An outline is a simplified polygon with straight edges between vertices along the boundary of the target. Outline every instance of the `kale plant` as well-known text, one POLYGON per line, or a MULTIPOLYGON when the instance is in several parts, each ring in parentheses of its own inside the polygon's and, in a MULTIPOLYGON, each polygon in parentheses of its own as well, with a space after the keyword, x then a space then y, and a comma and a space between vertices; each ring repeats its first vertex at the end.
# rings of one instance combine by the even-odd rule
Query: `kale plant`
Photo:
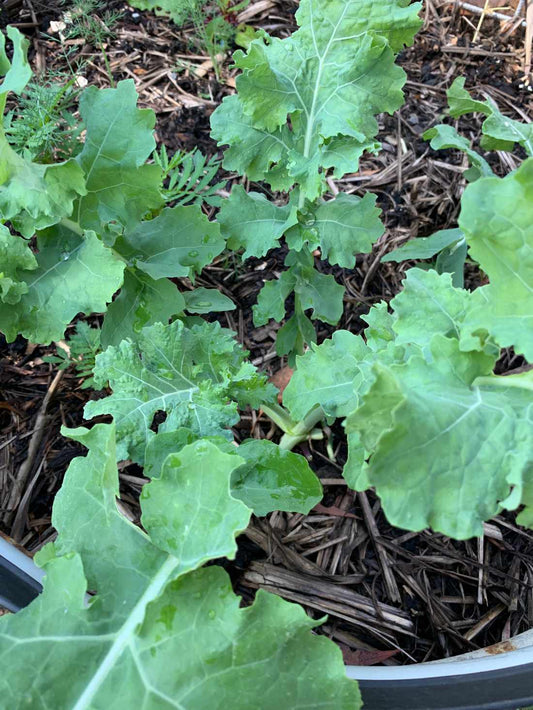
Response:
MULTIPOLYGON (((0 327, 10 342, 20 333, 32 341, 45 344, 63 337, 65 329, 78 313, 106 312, 100 340, 105 348, 155 322, 164 322, 187 311, 191 313, 233 309, 232 301, 214 289, 180 290, 172 279, 187 277, 191 280, 225 248, 218 224, 209 221, 198 204, 165 208, 162 167, 147 162, 155 150, 153 111, 136 108, 137 98, 133 82, 128 80, 111 89, 86 88, 80 96, 79 110, 86 138, 77 155, 61 162, 43 163, 13 149, 5 132, 0 127, 0 327), (32 249, 29 239, 35 239, 36 249, 32 249)), ((4 108, 8 91, 21 95, 32 75, 25 54, 27 43, 15 28, 7 28, 15 50, 10 63, 4 49, 4 34, 0 46, 0 72, 6 76, 0 87, 0 111, 4 108)))
MULTIPOLYGON (((83 91, 78 105, 86 133, 80 153, 61 162, 45 163, 16 151, 0 128, 0 326, 10 341, 19 334, 43 344, 60 339, 77 313, 105 313, 94 370, 95 385, 110 390, 85 406, 85 417, 110 416, 114 422, 63 432, 88 447, 89 455, 73 460, 55 502, 52 521, 59 536, 39 553, 38 562, 47 570, 43 594, 24 611, 0 619, 0 656, 6 669, 0 687, 6 706, 71 710, 180 707, 192 710, 229 705, 242 710, 261 704, 261 709, 355 710, 361 706, 357 685, 345 677, 341 654, 329 639, 309 633, 317 624, 298 607, 260 591, 251 607, 242 608, 221 565, 204 563, 236 555, 236 538, 252 516, 276 510, 309 512, 321 498, 321 484, 304 457, 290 450, 317 432, 321 420, 343 419, 349 450, 343 476, 354 491, 374 486, 390 522, 410 531, 428 527, 461 539, 482 534, 483 522, 502 509, 520 509, 519 523, 533 524, 533 156, 504 178, 483 173, 465 189, 458 228, 470 255, 489 280, 471 292, 455 286, 449 273, 409 269, 401 293, 369 310, 364 336, 340 330, 318 347, 308 314, 336 324, 342 308, 342 288, 314 268, 315 250, 331 263, 350 268, 359 252, 368 250, 382 231, 373 195, 327 198, 327 178, 354 171, 364 150, 376 150, 377 113, 399 107, 404 74, 394 64, 394 53, 411 40, 419 23, 416 6, 397 0, 302 0, 297 16, 299 30, 286 40, 263 37, 236 55, 238 91, 213 114, 213 134, 226 149, 225 166, 288 195, 280 205, 238 185, 221 207, 219 224, 209 221, 198 204, 165 207, 165 165, 147 162, 154 152, 153 113, 138 109, 133 83, 122 82, 112 89, 83 91), (202 313, 228 305, 219 292, 179 292, 175 279, 194 276, 226 247, 261 257, 284 238, 289 248, 286 271, 265 285, 255 310, 257 322, 285 317, 285 300, 294 292, 294 314, 278 333, 278 352, 302 352, 280 406, 273 389, 229 331, 183 312, 202 313), (117 464, 128 459, 144 469, 140 527, 126 520, 115 503, 120 494, 117 464), (233 429, 245 407, 266 412, 284 431, 279 445, 269 440, 240 440, 233 429), (522 372, 501 376, 493 372, 504 347, 524 357, 522 372)), ((454 87, 455 110, 485 111, 484 132, 499 150, 514 139, 528 151, 528 129, 506 124, 491 102, 473 102, 459 83, 454 87)), ((10 91, 20 96, 31 78, 22 35, 8 27, 14 56, 9 60, 0 34, 0 111, 10 91)))
MULTIPOLYGON (((447 92, 449 108, 448 113, 454 120, 468 113, 479 113, 484 116, 480 148, 486 151, 512 151, 518 143, 528 157, 533 157, 533 124, 523 123, 503 115, 493 100, 489 98, 485 101, 474 101, 464 87, 465 82, 464 78, 458 77, 447 92)), ((430 259, 436 255, 435 268, 439 273, 451 273, 454 286, 462 287, 464 267, 467 254, 467 242, 461 229, 456 228, 439 231, 429 237, 417 238, 388 253, 382 258, 383 262, 413 259, 430 259)), ((465 153, 471 166, 463 173, 468 182, 473 182, 480 178, 494 175, 491 166, 484 156, 472 148, 469 141, 458 133, 454 126, 447 124, 439 124, 425 132, 423 137, 428 140, 433 149, 457 149, 465 153)))
POLYGON ((284 238, 289 250, 286 262, 287 269, 279 279, 266 282, 254 310, 255 325, 262 325, 272 318, 280 322, 285 314, 287 297, 294 295, 293 316, 278 330, 277 353, 302 354, 306 344, 315 340, 314 327, 306 312, 312 311, 311 317, 336 325, 343 311, 343 289, 334 278, 315 269, 313 253, 319 250, 322 259, 345 268, 354 268, 356 254, 368 252, 383 233, 375 196, 369 193, 362 198, 347 193, 326 200, 328 175, 338 178, 358 170, 359 159, 365 151, 379 151, 377 114, 397 110, 403 102, 404 71, 394 64, 395 54, 405 45, 411 43, 420 23, 420 5, 388 0, 338 0, 334 1, 302 0, 295 16, 300 29, 284 40, 267 36, 254 40, 246 53, 239 51, 233 57, 241 73, 237 78, 237 94, 226 98, 212 116, 212 135, 221 146, 226 145, 224 166, 254 181, 264 181, 274 190, 287 194, 280 205, 258 192, 247 193, 241 185, 236 186, 222 207, 219 218, 223 236, 232 250, 244 250, 243 258, 264 256, 284 238))
POLYGON ((350 453, 343 473, 350 487, 359 490, 374 486, 390 523, 405 529, 418 530, 428 527, 460 540, 482 534, 482 523, 503 508, 512 510, 524 506, 517 519, 524 525, 533 525, 533 320, 533 158, 504 178, 484 177, 469 185, 463 196, 459 224, 471 256, 491 281, 471 291, 454 287, 450 274, 414 268, 407 272, 403 289, 391 302, 392 313, 384 302, 374 306, 364 318, 368 325, 363 338, 341 330, 297 360, 297 369, 283 396, 287 411, 270 404, 288 434, 282 445, 292 447, 294 428, 307 419, 311 428, 322 417, 344 419, 350 453), (526 361, 520 373, 495 376, 494 369, 503 348, 511 348, 526 361))

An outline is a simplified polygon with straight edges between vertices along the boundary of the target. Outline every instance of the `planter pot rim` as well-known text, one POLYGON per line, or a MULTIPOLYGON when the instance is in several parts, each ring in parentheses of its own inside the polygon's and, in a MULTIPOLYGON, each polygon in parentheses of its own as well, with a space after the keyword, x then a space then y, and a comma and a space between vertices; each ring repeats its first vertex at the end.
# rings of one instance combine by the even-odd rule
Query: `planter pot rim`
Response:
POLYGON ((418 664, 398 666, 346 666, 348 677, 359 680, 380 680, 385 681, 430 678, 464 675, 494 671, 533 663, 533 628, 507 641, 470 653, 437 661, 418 664))

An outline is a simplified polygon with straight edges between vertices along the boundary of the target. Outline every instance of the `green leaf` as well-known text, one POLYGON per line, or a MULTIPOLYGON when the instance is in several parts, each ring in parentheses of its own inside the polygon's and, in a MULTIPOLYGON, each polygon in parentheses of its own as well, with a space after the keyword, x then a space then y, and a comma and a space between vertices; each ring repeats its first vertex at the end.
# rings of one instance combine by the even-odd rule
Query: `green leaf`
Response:
POLYGON ((490 114, 492 110, 488 102, 482 102, 473 100, 468 92, 464 89, 465 77, 457 77, 447 91, 447 95, 449 107, 450 116, 457 118, 467 113, 478 112, 485 114, 490 114))
POLYGON ((437 254, 435 268, 438 273, 452 273, 453 287, 460 288, 464 287, 464 268, 468 249, 464 235, 459 228, 440 230, 429 237, 412 239, 400 247, 386 254, 380 261, 385 262, 396 262, 413 259, 429 259, 437 254))
POLYGON ((453 126, 441 124, 428 130, 423 134, 423 138, 430 141, 430 147, 436 150, 445 149, 458 149, 464 152, 468 157, 472 166, 469 170, 465 172, 465 176, 470 182, 482 177, 492 176, 494 174, 488 162, 476 151, 471 148, 470 143, 465 137, 461 136, 453 126))
POLYGON ((328 0, 324 3, 317 0, 304 0, 300 5, 297 15, 297 20, 299 25, 311 27, 330 26, 344 23, 347 28, 356 35, 370 30, 385 37, 394 51, 399 52, 404 46, 412 44, 415 35, 422 24, 418 14, 422 8, 421 2, 410 6, 409 1, 399 0, 360 0, 356 3, 350 1, 346 3, 341 0, 328 0))
POLYGON ((53 165, 41 165, 27 160, 13 151, 0 130, 0 219, 5 221, 10 220, 17 231, 30 238, 35 232, 55 224, 62 218, 70 215, 73 208, 74 200, 80 195, 86 194, 85 183, 82 171, 74 159, 53 165))
POLYGON ((299 249, 306 239, 311 242, 311 248, 321 247, 322 258, 346 268, 354 268, 356 254, 370 252, 374 243, 385 231, 379 217, 381 211, 375 206, 376 196, 367 192, 362 199, 357 196, 342 194, 331 200, 320 204, 306 216, 305 226, 298 225, 289 230, 287 237, 288 248, 299 249))
MULTIPOLYGON (((20 95, 29 81, 32 75, 32 71, 27 59, 27 50, 29 46, 29 42, 16 27, 8 26, 6 30, 7 34, 13 45, 13 56, 11 60, 8 59, 5 49, 5 35, 0 31, 0 76, 5 77, 0 84, 0 116, 3 112, 5 103, 5 96, 10 92, 20 95)), ((0 133, 3 131, 0 126, 0 133)))
POLYGON ((528 360, 533 360, 533 158, 525 161, 520 168, 504 178, 486 178, 468 186, 464 193, 459 223, 465 235, 472 258, 476 260, 489 277, 491 283, 478 289, 473 294, 471 310, 464 324, 462 343, 466 347, 479 347, 479 340, 483 341, 484 333, 488 333, 502 347, 514 347, 516 352, 525 355, 528 360))
POLYGON ((259 516, 263 516, 275 510, 298 512, 306 514, 323 498, 322 486, 304 457, 281 448, 269 440, 248 439, 234 450, 247 462, 233 472, 231 486, 233 496, 241 500, 259 516))
MULTIPOLYGON (((309 632, 321 622, 309 618, 301 607, 259 590, 253 606, 239 609, 239 598, 234 595, 228 575, 219 567, 210 567, 186 576, 172 585, 170 592, 149 608, 147 618, 141 631, 146 638, 142 646, 148 669, 159 681, 166 697, 176 697, 178 706, 193 710, 227 705, 236 710, 249 710, 261 699, 261 710, 279 710, 282 706, 312 710, 356 710, 361 707, 357 685, 346 678, 341 653, 330 640, 309 632), (170 674, 163 671, 179 657, 176 671, 170 674), (160 639, 162 632, 171 638, 161 649, 160 639)), ((130 691, 132 703, 140 696, 130 691)))
POLYGON ((464 88, 465 81, 464 77, 458 77, 453 83, 447 93, 450 114, 454 119, 467 113, 480 112, 487 117, 482 126, 482 131, 486 139, 484 143, 487 149, 512 150, 515 143, 519 143, 526 151, 529 156, 533 156, 533 124, 529 123, 525 124, 503 115, 493 100, 489 99, 483 102, 473 100, 464 88))
POLYGON ((28 286, 21 278, 19 271, 30 271, 38 267, 35 257, 26 241, 18 237, 11 235, 8 229, 0 224, 0 263, 2 271, 0 271, 0 301, 13 305, 19 301, 22 295, 28 291, 28 286))
MULTIPOLYGON (((306 513, 322 499, 322 489, 319 481, 304 457, 285 450, 267 440, 248 439, 237 447, 234 443, 220 437, 208 437, 210 441, 221 451, 237 458, 242 465, 238 464, 232 475, 230 487, 232 496, 242 501, 258 515, 264 515, 275 510, 306 513)), ((145 475, 153 478, 159 476, 163 465, 169 455, 178 452, 197 439, 197 435, 189 429, 181 428, 175 431, 157 434, 148 444, 146 452, 145 475)))
POLYGON ((82 238, 64 227, 52 227, 37 236, 37 267, 29 271, 18 271, 19 278, 25 282, 28 290, 21 297, 15 308, 6 304, 0 304, 0 322, 2 330, 10 342, 20 333, 33 342, 45 344, 62 338, 66 327, 79 312, 87 314, 105 311, 114 294, 121 285, 123 279, 124 263, 100 242, 95 234, 89 230, 82 238))
POLYGON ((235 54, 235 65, 244 71, 237 79, 237 88, 245 113, 252 118, 255 127, 272 131, 286 124, 287 115, 304 113, 307 118, 302 127, 306 143, 318 148, 322 139, 344 134, 363 142, 377 133, 375 114, 385 111, 392 112, 402 104, 401 88, 405 80, 402 71, 393 65, 393 54, 384 38, 369 33, 377 28, 369 17, 365 27, 356 12, 356 3, 332 2, 320 5, 316 0, 308 0, 296 17, 304 23, 296 33, 283 41, 272 37, 267 45, 262 39, 255 40, 246 55, 240 51, 235 54))
POLYGON ((324 141, 324 147, 319 160, 324 168, 332 168, 332 174, 334 178, 341 179, 346 174, 357 170, 361 156, 366 152, 377 155, 382 145, 378 142, 373 140, 361 143, 348 136, 338 136, 324 141))
MULTIPOLYGON (((52 548, 52 574, 56 564, 65 568, 72 566, 76 575, 82 574, 78 589, 79 599, 72 598, 70 603, 80 607, 77 612, 78 619, 70 620, 76 624, 86 616, 90 620, 93 614, 97 617, 104 611, 108 612, 116 606, 116 620, 110 620, 112 625, 125 620, 140 600, 147 586, 170 559, 167 554, 153 547, 147 535, 124 518, 117 509, 116 498, 120 496, 115 446, 115 425, 98 424, 90 430, 83 428, 63 429, 63 434, 89 448, 88 456, 74 458, 65 474, 65 482, 55 499, 52 518, 58 537, 52 548), (84 574, 90 589, 99 592, 97 601, 84 610, 83 597, 85 590, 84 574), (120 549, 121 566, 117 567, 115 555, 104 554, 107 549, 116 552, 120 549)), ((36 561, 40 564, 48 559, 51 550, 46 546, 36 561)), ((61 581, 66 593, 69 586, 69 576, 61 581)), ((175 560, 172 566, 173 572, 180 564, 175 560)), ((59 643, 55 651, 61 653, 59 643)), ((95 657, 91 653, 87 659, 95 657)))
POLYGON ((152 325, 157 322, 167 323, 172 316, 182 313, 185 308, 185 300, 175 285, 167 279, 154 280, 142 272, 128 268, 125 272, 124 284, 119 294, 108 308, 102 326, 101 341, 104 349, 111 345, 119 345, 122 340, 133 338, 146 326, 152 325))
POLYGON ((482 129, 483 134, 489 139, 484 141, 485 147, 490 140, 492 149, 501 150, 512 150, 515 142, 524 148, 528 156, 533 157, 533 126, 530 122, 525 124, 507 117, 500 113, 498 109, 494 106, 492 115, 483 123, 482 129))
POLYGON ((145 214, 162 206, 163 200, 160 194, 161 169, 157 166, 144 164, 155 148, 153 133, 155 114, 150 109, 137 109, 137 95, 133 80, 120 81, 116 88, 98 89, 93 86, 85 89, 80 98, 79 109, 87 133, 83 149, 76 159, 86 176, 87 195, 79 200, 75 212, 75 219, 82 227, 101 232, 102 226, 110 222, 117 222, 124 226, 129 226, 140 220, 145 214))
POLYGON ((397 262, 414 259, 430 259, 447 247, 454 245, 464 240, 464 236, 460 228, 440 230, 428 237, 416 238, 410 240, 400 247, 388 253, 381 258, 381 262, 397 262))
POLYGON ((56 344, 57 356, 44 356, 43 360, 57 365, 59 370, 64 370, 72 366, 77 376, 84 381, 79 385, 81 389, 95 388, 93 373, 96 355, 101 351, 100 328, 92 328, 86 321, 78 320, 66 343, 67 351, 60 343, 56 344))
POLYGON ((114 393, 108 397, 87 403, 84 414, 89 418, 102 414, 112 414, 117 426, 117 448, 120 459, 131 458, 140 464, 144 461, 146 446, 155 435, 151 427, 155 414, 159 412, 167 412, 167 418, 158 431, 171 431, 182 426, 189 428, 201 436, 228 435, 227 429, 238 421, 237 406, 249 403, 256 406, 265 398, 270 399, 273 395, 273 388, 268 386, 252 365, 244 361, 245 353, 235 341, 231 332, 220 328, 218 323, 197 325, 187 328, 179 320, 168 325, 156 324, 140 331, 135 343, 123 340, 118 347, 111 346, 96 358, 95 379, 97 383, 109 382, 114 393))
POLYGON ((185 291, 182 295, 185 301, 185 308, 189 313, 203 314, 226 311, 235 310, 236 307, 232 300, 221 292, 215 289, 209 289, 201 287, 190 291, 185 291))
POLYGON ((364 448, 361 442, 359 433, 356 431, 352 431, 347 435, 348 449, 348 457, 343 469, 342 475, 348 485, 352 490, 359 491, 364 491, 371 487, 371 484, 368 477, 368 468, 366 464, 367 453, 364 448))
POLYGON ((314 326, 310 319, 305 315, 300 308, 295 313, 279 330, 276 337, 276 351, 278 355, 289 355, 288 363, 290 367, 294 366, 295 355, 303 353, 306 344, 310 344, 316 342, 316 334, 314 326))
MULTIPOLYGON (((237 79, 237 88, 245 113, 251 116, 254 127, 272 132, 284 127, 288 115, 296 117, 293 122, 296 132, 292 142, 294 146, 288 156, 289 173, 301 176, 306 164, 314 164, 313 174, 318 174, 319 155, 324 140, 341 135, 349 136, 359 143, 366 143, 377 134, 376 114, 386 111, 392 112, 401 105, 403 98, 401 88, 405 80, 403 71, 393 64, 393 54, 386 41, 381 37, 364 32, 355 39, 349 23, 329 23, 316 26, 304 27, 285 40, 271 39, 267 46, 262 39, 253 41, 246 56, 241 52, 236 52, 236 66, 244 71, 237 79), (300 147, 297 143, 298 139, 304 143, 300 147), (297 158, 302 155, 303 165, 297 158), (349 36, 349 41, 340 39, 349 36)), ((320 182, 313 181, 304 186, 305 195, 314 200, 321 193, 320 182)))
POLYGON ((312 265, 298 270, 294 291, 299 298, 303 310, 313 309, 312 318, 324 321, 333 325, 337 324, 342 315, 343 305, 344 287, 336 282, 332 274, 326 275, 316 270, 312 265))
POLYGON ((257 303, 253 307, 253 318, 255 326, 260 326, 266 324, 272 318, 279 322, 284 318, 285 312, 285 301, 294 288, 296 281, 295 274, 290 270, 280 273, 279 278, 266 281, 258 295, 257 303))
MULTIPOLYGON (((512 485, 521 489, 526 473, 531 472, 533 436, 527 413, 531 400, 531 380, 526 388, 522 382, 513 387, 511 377, 484 377, 492 368, 492 359, 480 353, 460 353, 458 341, 437 335, 431 341, 432 362, 414 356, 403 365, 376 366, 374 382, 364 397, 362 406, 347 419, 347 432, 359 432, 366 449, 372 453, 368 466, 368 480, 375 486, 388 519, 394 525, 414 531, 429 527, 453 538, 464 539, 482 534, 482 522, 497 513, 499 505, 505 505, 512 485)), ((521 495, 514 492, 509 500, 514 508, 521 495)))
MULTIPOLYGON (((72 208, 72 200, 79 194, 85 194, 82 173, 71 161, 66 166, 40 166, 31 162, 31 151, 25 149, 23 158, 11 149, 4 133, 14 131, 12 110, 4 119, 3 115, 9 91, 21 96, 32 76, 32 71, 27 58, 29 42, 15 27, 7 26, 7 34, 13 45, 11 61, 7 55, 5 48, 5 35, 0 30, 0 76, 5 77, 0 84, 0 219, 11 219, 14 226, 30 238, 36 229, 47 227, 55 222, 49 218, 55 211, 60 217, 68 214, 72 208), (28 191, 25 195, 22 186, 27 186, 28 191), (50 193, 48 201, 45 194, 48 189, 50 193), (64 176, 65 183, 62 187, 60 183, 64 176)), ((35 108, 31 104, 36 95, 30 89, 22 99, 19 108, 26 104, 26 121, 21 133, 25 133, 32 122, 43 122, 48 121, 47 131, 51 129, 54 122, 47 114, 47 109, 37 101, 35 108)), ((15 122, 17 126, 20 140, 20 122, 15 122)))
POLYGON ((314 200, 326 190, 324 168, 333 168, 336 177, 357 170, 359 157, 365 149, 375 149, 373 140, 378 128, 375 116, 384 111, 392 112, 401 105, 403 98, 401 89, 405 80, 404 72, 394 65, 394 52, 411 40, 420 23, 417 13, 421 6, 398 1, 377 3, 333 0, 303 0, 296 16, 300 27, 292 36, 282 40, 266 36, 252 41, 247 54, 235 52, 235 64, 243 72, 237 79, 238 96, 225 100, 212 117, 213 138, 229 146, 224 163, 226 167, 247 174, 250 179, 266 179, 275 190, 288 190, 296 181, 303 196, 314 200))
POLYGON ((424 271, 418 268, 412 268, 407 271, 402 290, 391 302, 396 317, 393 327, 397 335, 396 343, 414 343, 422 347, 427 346, 435 332, 451 337, 459 338, 465 317, 471 306, 472 295, 466 290, 453 288, 451 274, 438 274, 433 270, 424 271))
MULTIPOLYGON (((191 430, 183 427, 172 431, 157 433, 147 444, 144 465, 144 475, 150 478, 156 478, 161 475, 162 467, 167 457, 171 454, 176 453, 186 446, 198 440, 198 435, 191 430)), ((222 441, 231 446, 227 440, 218 437, 217 444, 222 441)), ((212 437, 210 441, 216 441, 212 437)), ((226 449, 221 449, 227 453, 226 449)))
POLYGON ((185 571, 198 568, 210 559, 226 556, 233 559, 237 549, 235 536, 247 527, 251 514, 250 508, 230 493, 230 479, 232 472, 245 462, 242 457, 224 453, 214 444, 207 441, 197 441, 186 446, 178 452, 169 454, 163 463, 159 477, 144 486, 141 496, 143 510, 142 523, 156 546, 179 558, 180 564, 179 569, 185 571))
POLYGON ((289 205, 280 207, 269 201, 263 194, 254 192, 247 193, 241 185, 237 185, 232 191, 229 198, 224 201, 218 216, 222 235, 227 241, 228 247, 235 251, 245 249, 243 260, 251 256, 258 257, 264 256, 271 249, 279 246, 279 240, 285 232, 296 220, 289 205))
POLYGON ((306 248, 300 252, 289 252, 285 262, 289 267, 287 271, 281 273, 278 279, 265 282, 259 294, 257 303, 253 308, 255 325, 262 325, 272 318, 281 321, 285 313, 285 300, 293 290, 295 294, 295 309, 294 316, 286 322, 278 332, 276 342, 277 354, 283 354, 302 351, 305 343, 313 342, 316 338, 313 325, 305 315, 304 310, 313 309, 312 317, 335 325, 342 315, 344 288, 336 282, 333 276, 320 273, 314 268, 313 257, 306 248))
POLYGON ((151 220, 138 223, 116 242, 115 247, 121 255, 153 279, 160 279, 166 277, 176 277, 193 276, 214 259, 224 248, 224 241, 220 236, 220 230, 217 223, 209 221, 202 211, 200 206, 192 205, 164 209, 159 216, 151 220))
POLYGON ((370 310, 367 314, 361 315, 361 319, 369 325, 364 331, 366 343, 370 349, 376 352, 382 350, 389 343, 395 340, 396 334, 393 329, 395 318, 393 314, 389 312, 387 302, 381 301, 372 306, 370 310))
POLYGON ((325 341, 319 346, 313 344, 305 355, 296 358, 296 370, 283 393, 283 403, 288 409, 293 420, 300 421, 316 405, 320 405, 327 417, 344 417, 357 406, 358 398, 357 389, 362 380, 360 363, 373 355, 361 337, 343 330, 334 333, 331 339, 325 341))
POLYGON ((295 182, 287 174, 287 156, 292 144, 292 138, 288 127, 272 132, 255 128, 250 118, 244 114, 243 108, 236 94, 224 98, 221 104, 211 115, 211 135, 218 145, 229 145, 224 154, 223 165, 227 170, 245 174, 253 181, 266 180, 274 190, 288 190, 295 182))
MULTIPOLYGON (((200 486, 207 485, 216 466, 207 468, 190 454, 185 472, 179 468, 165 470, 165 478, 149 484, 160 504, 157 532, 151 538, 117 511, 118 480, 112 425, 96 425, 92 431, 77 429, 70 436, 90 447, 89 455, 72 461, 54 506, 53 523, 58 532, 57 543, 46 546, 37 556, 46 573, 43 592, 26 610, 0 618, 0 657, 6 671, 0 684, 3 702, 11 708, 97 709, 116 710, 140 705, 151 710, 165 706, 199 710, 227 703, 237 710, 248 710, 261 696, 261 706, 267 710, 284 706, 346 710, 361 707, 356 684, 346 678, 340 652, 327 638, 312 636, 309 631, 319 623, 309 618, 302 609, 260 590, 253 605, 243 610, 231 588, 229 576, 218 566, 185 573, 183 561, 157 548, 156 537, 164 536, 162 520, 167 519, 167 529, 177 549, 187 540, 186 515, 175 507, 190 475, 200 486), (87 586, 96 593, 88 605, 84 599, 87 586), (27 674, 29 657, 35 672, 27 674)), ((221 530, 215 526, 204 528, 203 541, 206 549, 221 539, 221 530)), ((234 530, 227 524, 227 542, 233 540, 234 530)), ((143 513, 151 504, 151 497, 142 501, 143 513)), ((225 455, 215 452, 215 462, 225 455)), ((190 564, 198 563, 193 554, 190 564)))
POLYGON ((452 283, 455 288, 464 288, 464 272, 468 249, 466 241, 464 239, 452 245, 444 248, 438 255, 435 264, 436 271, 439 273, 450 273, 452 277, 452 283))

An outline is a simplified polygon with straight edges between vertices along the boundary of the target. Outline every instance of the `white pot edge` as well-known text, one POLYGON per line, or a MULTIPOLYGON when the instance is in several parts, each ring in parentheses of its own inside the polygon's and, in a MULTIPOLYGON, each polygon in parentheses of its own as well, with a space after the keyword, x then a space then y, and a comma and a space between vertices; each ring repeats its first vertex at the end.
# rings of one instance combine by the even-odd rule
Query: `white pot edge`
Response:
POLYGON ((484 649, 439 661, 418 664, 399 666, 347 666, 346 671, 349 678, 360 680, 370 680, 393 681, 452 676, 489 672, 533 663, 533 628, 504 642, 499 643, 484 649))

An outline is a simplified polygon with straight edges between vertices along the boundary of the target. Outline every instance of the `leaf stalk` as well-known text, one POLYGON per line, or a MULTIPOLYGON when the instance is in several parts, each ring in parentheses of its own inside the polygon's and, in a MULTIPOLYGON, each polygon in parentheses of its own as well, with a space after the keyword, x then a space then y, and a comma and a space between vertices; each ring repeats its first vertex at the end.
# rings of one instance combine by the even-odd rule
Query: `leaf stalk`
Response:
POLYGON ((294 422, 286 410, 275 402, 270 404, 261 406, 263 411, 284 433, 279 444, 280 448, 287 450, 292 450, 295 446, 309 438, 315 440, 319 440, 323 438, 323 434, 322 430, 314 427, 325 417, 322 408, 318 405, 312 408, 304 418, 300 421, 294 422))

